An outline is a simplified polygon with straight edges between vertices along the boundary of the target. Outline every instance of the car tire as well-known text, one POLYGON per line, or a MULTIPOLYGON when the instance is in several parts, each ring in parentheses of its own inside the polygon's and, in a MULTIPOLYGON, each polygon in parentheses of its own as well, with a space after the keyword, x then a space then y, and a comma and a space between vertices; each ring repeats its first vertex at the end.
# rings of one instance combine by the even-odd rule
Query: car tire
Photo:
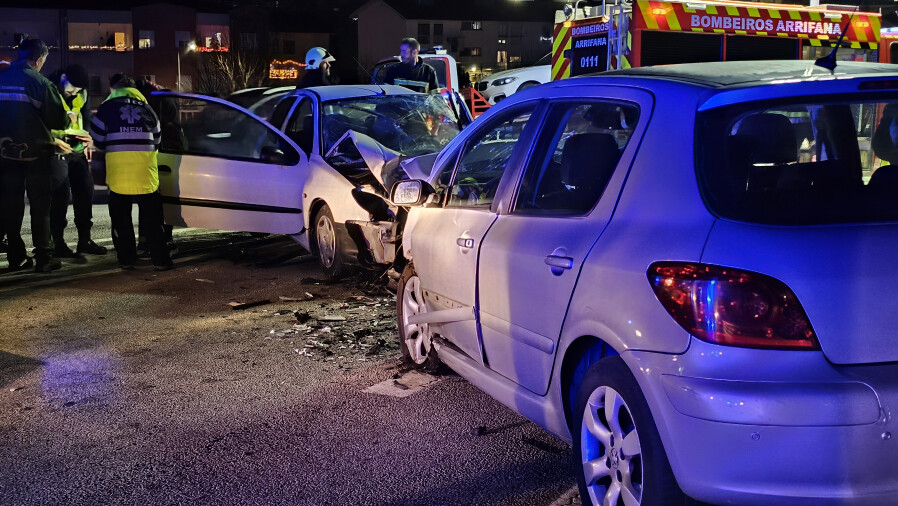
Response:
POLYGON ((314 224, 314 241, 315 253, 318 257, 319 262, 326 276, 331 279, 337 279, 343 276, 346 272, 346 267, 340 254, 341 247, 333 217, 328 205, 325 204, 320 207, 315 215, 314 224))
POLYGON ((403 360, 413 368, 423 370, 427 372, 438 372, 441 368, 441 363, 433 346, 432 340, 433 336, 429 324, 414 324, 408 323, 409 317, 426 312, 421 285, 413 264, 409 262, 404 269, 399 281, 397 291, 397 312, 399 343, 402 353, 403 360))
POLYGON ((535 81, 528 81, 521 84, 516 91, 519 92, 532 87, 540 84, 539 82, 535 81))
POLYGON ((573 431, 574 469, 577 476, 582 504, 586 505, 595 504, 683 505, 685 500, 671 469, 652 415, 636 380, 620 356, 612 356, 601 360, 590 367, 579 386, 575 405, 573 431))

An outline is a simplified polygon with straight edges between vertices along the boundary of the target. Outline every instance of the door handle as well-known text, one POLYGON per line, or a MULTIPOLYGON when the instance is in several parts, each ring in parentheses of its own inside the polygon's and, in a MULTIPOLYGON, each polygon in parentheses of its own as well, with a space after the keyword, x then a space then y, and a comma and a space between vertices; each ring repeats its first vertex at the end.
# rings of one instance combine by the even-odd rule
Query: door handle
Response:
POLYGON ((547 266, 563 269, 571 269, 573 266, 573 259, 569 257, 552 255, 546 256, 544 261, 547 266))
POLYGON ((562 247, 558 247, 550 254, 545 257, 544 263, 549 266, 552 274, 556 276, 561 276, 565 270, 569 270, 573 268, 574 263, 574 259, 568 255, 566 248, 562 247))
POLYGON ((170 167, 166 165, 158 165, 158 172, 164 172, 171 173, 172 171, 171 167, 170 167))
POLYGON ((472 249, 474 246, 474 239, 470 238, 469 238, 459 237, 456 242, 458 246, 464 248, 468 249, 472 249))

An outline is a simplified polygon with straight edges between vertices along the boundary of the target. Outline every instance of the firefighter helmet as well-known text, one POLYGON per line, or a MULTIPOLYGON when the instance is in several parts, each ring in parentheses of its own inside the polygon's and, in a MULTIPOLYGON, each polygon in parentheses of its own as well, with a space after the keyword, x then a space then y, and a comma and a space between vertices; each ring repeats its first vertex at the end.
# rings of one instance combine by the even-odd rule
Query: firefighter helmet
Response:
POLYGON ((332 62, 336 60, 327 50, 321 47, 312 47, 306 54, 305 61, 307 70, 318 69, 321 62, 332 62))

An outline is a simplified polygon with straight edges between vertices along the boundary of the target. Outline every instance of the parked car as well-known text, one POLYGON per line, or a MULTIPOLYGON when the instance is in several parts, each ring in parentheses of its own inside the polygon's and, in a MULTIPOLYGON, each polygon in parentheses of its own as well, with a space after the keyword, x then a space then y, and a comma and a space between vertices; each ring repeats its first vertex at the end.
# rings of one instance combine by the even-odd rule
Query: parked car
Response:
POLYGON ((492 108, 440 152, 427 179, 397 182, 391 194, 395 205, 411 206, 402 237, 403 269, 396 302, 402 353, 409 363, 429 370, 445 364, 506 405, 572 445, 583 504, 683 504, 684 496, 713 504, 892 504, 898 496, 898 420, 892 415, 898 407, 898 275, 892 265, 898 252, 898 164, 898 87, 898 74, 891 65, 840 62, 833 73, 806 60, 708 63, 637 68, 552 83, 519 93, 492 108))
MULTIPOLYGON (((172 92, 158 93, 174 102, 179 118, 162 124, 162 146, 159 156, 160 191, 164 200, 166 222, 173 225, 226 230, 287 234, 318 256, 325 273, 333 278, 342 275, 348 265, 359 264, 359 237, 352 238, 345 225, 346 220, 365 222, 375 217, 381 222, 393 219, 384 183, 407 177, 400 163, 404 157, 435 153, 459 133, 457 119, 441 96, 420 94, 397 86, 353 86, 343 85, 294 90, 283 96, 267 121, 247 110, 223 99, 172 92), (376 160, 370 168, 365 160, 376 160)), ((427 173, 413 172, 422 178, 427 173)), ((368 252, 365 243, 360 251, 368 252)))
POLYGON ((475 89, 492 105, 493 105, 519 91, 551 81, 551 53, 544 56, 532 66, 511 69, 491 74, 474 83, 475 89))

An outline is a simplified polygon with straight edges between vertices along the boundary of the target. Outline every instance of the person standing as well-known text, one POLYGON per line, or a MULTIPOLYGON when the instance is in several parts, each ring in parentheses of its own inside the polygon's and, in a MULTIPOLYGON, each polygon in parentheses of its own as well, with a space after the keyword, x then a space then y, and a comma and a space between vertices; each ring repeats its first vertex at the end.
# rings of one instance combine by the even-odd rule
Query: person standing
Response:
POLYGON ((134 80, 124 75, 116 75, 110 82, 112 91, 108 98, 101 104, 92 120, 90 133, 96 147, 105 151, 106 179, 109 190, 108 202, 113 242, 120 268, 132 270, 137 259, 137 250, 131 212, 134 202, 138 205, 140 222, 144 224, 154 269, 158 271, 168 270, 174 267, 164 237, 164 228, 162 220, 162 200, 158 190, 159 185, 157 159, 157 151, 160 140, 160 123, 144 96, 136 89, 134 80))
MULTIPOLYGON (((49 272, 61 267, 60 261, 54 257, 49 221, 50 206, 53 184, 51 161, 57 146, 49 130, 65 128, 68 121, 65 109, 53 83, 39 73, 47 58, 49 51, 45 43, 38 39, 23 39, 18 46, 18 60, 12 63, 7 70, 0 72, 0 202, 8 244, 9 270, 14 271, 33 267, 36 272, 49 272), (21 234, 25 208, 24 197, 26 192, 29 200, 34 260, 29 258, 21 234)), ((66 147, 59 146, 64 152, 66 147)))
POLYGON ((93 194, 94 184, 89 164, 93 149, 89 134, 84 128, 90 124, 90 110, 87 91, 89 84, 89 77, 86 69, 82 65, 74 64, 55 72, 51 77, 62 97, 70 122, 68 130, 52 130, 53 136, 63 142, 68 142, 72 152, 67 154, 57 153, 52 160, 54 177, 58 178, 51 202, 50 219, 51 232, 54 243, 54 255, 58 258, 79 258, 83 254, 103 255, 107 252, 106 248, 97 244, 91 239, 93 194), (66 216, 70 196, 74 213, 74 220, 78 235, 76 251, 72 251, 65 243, 64 234, 67 223, 66 216))
POLYGON ((332 69, 331 64, 336 60, 327 50, 321 47, 314 47, 307 51, 305 59, 305 73, 300 82, 296 87, 298 89, 316 86, 322 86, 336 84, 335 80, 331 73, 332 69))
POLYGON ((439 86, 435 70, 425 63, 423 59, 419 57, 420 45, 415 38, 404 38, 400 46, 400 62, 389 67, 384 78, 384 84, 395 84, 423 93, 430 93, 438 90, 439 86))

